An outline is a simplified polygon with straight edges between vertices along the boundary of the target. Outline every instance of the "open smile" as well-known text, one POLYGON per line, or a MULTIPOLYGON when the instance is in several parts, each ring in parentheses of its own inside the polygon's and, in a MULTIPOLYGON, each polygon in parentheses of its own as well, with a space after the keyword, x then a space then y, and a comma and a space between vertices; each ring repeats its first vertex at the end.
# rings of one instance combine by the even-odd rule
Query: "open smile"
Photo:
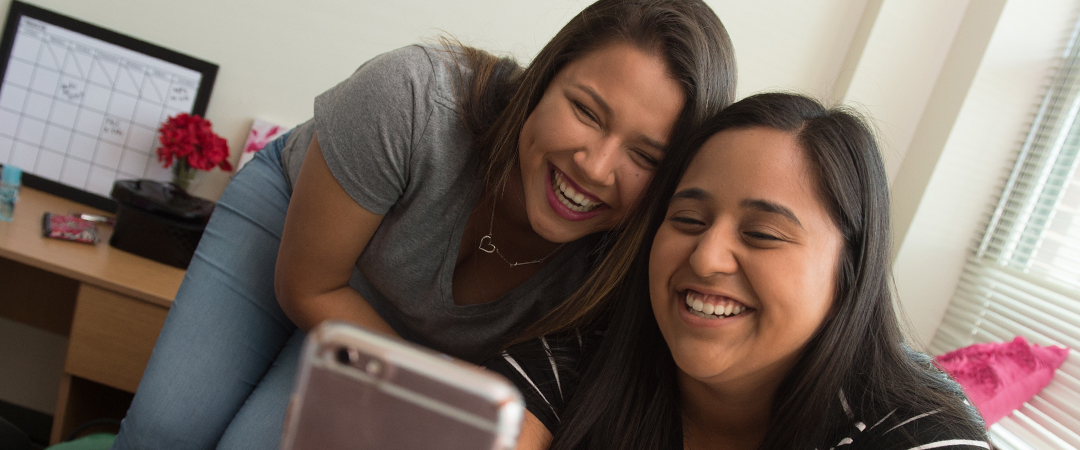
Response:
POLYGON ((709 320, 714 320, 735 317, 754 310, 753 309, 735 300, 726 297, 704 294, 688 289, 685 293, 685 310, 690 314, 699 318, 709 320))
POLYGON ((581 188, 560 170, 549 164, 548 193, 548 199, 554 211, 565 219, 577 221, 589 219, 600 213, 606 204, 581 188))

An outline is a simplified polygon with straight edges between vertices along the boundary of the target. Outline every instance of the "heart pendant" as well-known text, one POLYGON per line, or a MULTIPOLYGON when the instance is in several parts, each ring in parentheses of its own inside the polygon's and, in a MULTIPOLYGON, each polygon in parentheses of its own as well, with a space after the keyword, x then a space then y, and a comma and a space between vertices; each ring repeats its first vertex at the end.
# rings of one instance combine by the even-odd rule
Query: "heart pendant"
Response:
POLYGON ((491 235, 484 235, 481 239, 478 249, 487 253, 493 253, 497 251, 496 247, 494 245, 491 241, 492 240, 491 235))

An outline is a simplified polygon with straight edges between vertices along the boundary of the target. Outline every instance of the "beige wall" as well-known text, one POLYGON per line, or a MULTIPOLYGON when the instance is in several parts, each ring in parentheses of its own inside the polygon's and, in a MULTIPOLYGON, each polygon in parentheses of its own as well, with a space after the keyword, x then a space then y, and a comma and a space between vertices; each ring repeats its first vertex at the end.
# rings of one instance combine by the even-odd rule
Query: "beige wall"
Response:
MULTIPOLYGON (((252 119, 258 117, 290 127, 312 116, 312 98, 348 76, 359 64, 377 54, 411 43, 429 41, 445 33, 477 47, 514 56, 526 63, 566 21, 590 2, 581 0, 461 0, 457 1, 405 0, 391 2, 367 0, 195 0, 182 1, 146 0, 29 0, 34 4, 218 64, 220 69, 206 116, 234 150, 242 145, 252 119)), ((830 90, 866 0, 824 0, 763 3, 734 0, 708 1, 728 28, 737 49, 742 94, 777 88, 793 89, 821 96, 830 90)), ((215 173, 208 176, 200 174, 193 187, 194 193, 216 200, 229 179, 225 174, 215 173)), ((11 0, 0 0, 0 6, 5 12, 11 0)))
MULTIPOLYGON (((973 0, 707 0, 727 27, 736 47, 740 77, 739 96, 772 89, 800 91, 825 99, 850 103, 872 115, 879 129, 897 211, 897 287, 918 338, 926 341, 937 325, 956 282, 966 246, 998 173, 1019 133, 1068 20, 1074 16, 1073 1, 973 0), (946 171, 959 169, 961 177, 946 171)), ((469 44, 528 60, 586 2, 581 0, 402 0, 391 2, 368 0, 30 0, 34 4, 219 64, 220 71, 207 114, 234 150, 241 145, 253 117, 291 125, 311 117, 313 97, 349 75, 361 62, 379 53, 447 33, 469 44)), ((46 412, 52 411, 55 392, 24 395, 35 387, 0 382, 0 397, 46 412)), ((194 193, 217 199, 229 176, 214 172, 195 179, 194 193)), ((48 368, 63 356, 51 340, 36 354, 48 368)), ((0 356, 26 353, 2 350, 15 339, 0 339, 0 356)), ((26 335, 0 321, 0 331, 26 335)), ((0 0, 0 10, 7 10, 10 0, 0 0)))
POLYGON ((973 0, 965 13, 957 38, 952 42, 945 69, 937 78, 933 93, 913 135, 911 144, 893 181, 895 274, 899 296, 913 325, 913 336, 923 343, 929 343, 954 292, 972 239, 984 229, 989 199, 999 194, 1008 166, 1015 157, 1065 43, 1080 7, 1075 0, 1050 0, 1035 2, 1020 0, 973 0))

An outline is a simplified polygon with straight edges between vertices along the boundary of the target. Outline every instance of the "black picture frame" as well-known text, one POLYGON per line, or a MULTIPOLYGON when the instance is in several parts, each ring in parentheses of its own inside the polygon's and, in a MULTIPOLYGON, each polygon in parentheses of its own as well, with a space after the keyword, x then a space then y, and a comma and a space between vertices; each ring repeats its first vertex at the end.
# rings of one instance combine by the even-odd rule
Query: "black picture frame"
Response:
MULTIPOLYGON (((148 56, 193 70, 202 74, 190 114, 204 115, 207 108, 218 69, 216 64, 199 59, 55 12, 15 0, 11 3, 0 44, 0 81, 5 78, 17 32, 22 18, 27 17, 59 27, 89 37, 119 46, 148 56)), ((76 187, 42 177, 28 172, 24 172, 23 185, 75 201, 92 207, 111 212, 116 212, 116 203, 113 199, 76 187)))

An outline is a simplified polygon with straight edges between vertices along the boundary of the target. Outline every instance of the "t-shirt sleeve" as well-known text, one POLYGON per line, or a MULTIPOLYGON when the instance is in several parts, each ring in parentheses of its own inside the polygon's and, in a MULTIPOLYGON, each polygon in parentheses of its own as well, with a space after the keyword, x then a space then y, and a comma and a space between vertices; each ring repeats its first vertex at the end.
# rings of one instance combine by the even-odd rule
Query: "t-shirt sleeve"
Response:
POLYGON ((564 369, 560 371, 561 364, 555 364, 545 349, 541 340, 537 339, 512 346, 498 357, 487 362, 484 367, 502 375, 512 382, 522 394, 527 410, 539 419, 549 431, 554 432, 560 420, 559 415, 571 393, 572 386, 576 384, 576 377, 564 369))
POLYGON ((348 78, 316 98, 314 112, 318 140, 324 157, 333 175, 346 192, 362 207, 377 214, 385 214, 401 197, 409 183, 409 170, 414 146, 431 114, 431 98, 436 76, 434 67, 426 49, 419 46, 409 46, 377 56, 365 63, 348 78))

